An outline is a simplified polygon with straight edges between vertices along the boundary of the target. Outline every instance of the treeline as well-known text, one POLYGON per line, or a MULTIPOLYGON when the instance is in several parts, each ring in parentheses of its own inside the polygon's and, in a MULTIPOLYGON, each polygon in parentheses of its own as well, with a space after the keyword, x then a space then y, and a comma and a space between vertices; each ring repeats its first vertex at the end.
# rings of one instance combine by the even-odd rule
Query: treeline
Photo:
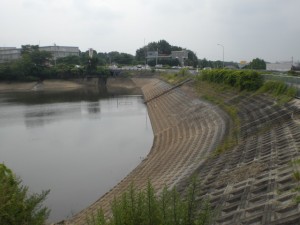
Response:
MULTIPOLYGON (((108 76, 110 71, 106 68, 110 65, 122 66, 127 65, 133 66, 138 65, 145 65, 146 57, 148 51, 158 51, 159 55, 169 56, 172 51, 177 51, 186 50, 188 53, 188 58, 184 60, 184 65, 200 69, 207 68, 221 68, 226 67, 238 69, 238 64, 233 62, 223 62, 219 60, 215 61, 211 61, 206 59, 198 59, 196 55, 193 51, 177 46, 173 46, 163 39, 157 42, 152 42, 147 45, 136 50, 135 56, 130 54, 114 51, 106 53, 93 51, 93 57, 89 58, 89 52, 80 52, 78 56, 69 56, 62 58, 54 59, 50 52, 40 51, 38 45, 23 45, 21 51, 21 59, 7 63, 0 64, 0 80, 22 80, 26 81, 56 78, 62 79, 83 77, 88 74, 91 75, 95 75, 108 76)), ((180 65, 179 59, 166 58, 150 59, 146 61, 149 66, 155 66, 156 64, 160 64, 167 68, 180 65)), ((256 58, 251 61, 245 68, 254 69, 266 69, 266 64, 264 60, 256 58)))
MULTIPOLYGON (((241 65, 235 62, 224 62, 224 67, 230 68, 233 69, 248 69, 261 70, 265 70, 266 68, 266 63, 263 59, 255 58, 247 64, 241 65)), ((203 59, 199 59, 198 62, 198 66, 200 69, 207 68, 215 68, 215 69, 219 68, 223 68, 223 62, 219 60, 215 61, 208 60, 205 58, 203 59)))
MULTIPOLYGON (((187 66, 191 66, 195 68, 197 67, 198 63, 198 59, 196 55, 193 51, 178 46, 174 46, 170 44, 165 40, 161 40, 157 42, 151 42, 147 45, 136 50, 136 56, 135 54, 136 61, 142 64, 146 63, 145 62, 145 58, 146 56, 148 51, 158 51, 159 56, 160 55, 170 55, 172 51, 176 51, 187 50, 188 52, 188 58, 184 60, 184 65, 187 66)), ((180 65, 180 62, 176 59, 167 58, 165 59, 159 59, 157 60, 157 64, 161 64, 167 66, 176 66, 180 65)), ((148 65, 152 66, 156 65, 156 59, 151 59, 153 60, 148 60, 148 65)))
POLYGON ((89 58, 88 52, 80 53, 79 56, 70 56, 62 58, 54 59, 50 52, 42 51, 39 50, 39 46, 23 45, 21 51, 21 58, 17 60, 7 63, 0 64, 0 80, 8 80, 12 81, 16 80, 27 81, 34 81, 46 79, 56 79, 81 78, 87 75, 94 75, 109 76, 110 70, 105 67, 98 64, 99 59, 97 57, 89 58))
POLYGON ((175 189, 169 190, 165 187, 158 197, 149 181, 146 190, 141 191, 137 191, 133 185, 119 198, 115 198, 111 207, 112 213, 112 217, 108 219, 105 218, 102 210, 99 210, 96 215, 89 215, 86 220, 89 225, 122 225, 126 224, 135 225, 157 225, 161 224, 166 225, 206 225, 210 223, 212 218, 212 209, 211 209, 207 199, 201 200, 197 199, 197 184, 194 179, 190 185, 190 186, 186 197, 182 197, 175 189))

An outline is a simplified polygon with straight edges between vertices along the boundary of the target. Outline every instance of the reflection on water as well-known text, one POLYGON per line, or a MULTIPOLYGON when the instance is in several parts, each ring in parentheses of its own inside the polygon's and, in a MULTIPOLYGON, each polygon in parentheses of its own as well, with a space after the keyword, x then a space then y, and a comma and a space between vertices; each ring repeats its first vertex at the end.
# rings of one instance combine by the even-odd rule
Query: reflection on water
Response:
POLYGON ((133 169, 146 155, 151 146, 153 136, 146 109, 141 96, 131 96, 126 93, 122 96, 118 96, 94 89, 82 89, 77 91, 59 92, 35 92, 0 94, 0 160, 13 169, 34 192, 38 192, 42 190, 51 189, 47 204, 52 210, 50 221, 57 221, 71 216, 93 202, 117 183, 133 169))

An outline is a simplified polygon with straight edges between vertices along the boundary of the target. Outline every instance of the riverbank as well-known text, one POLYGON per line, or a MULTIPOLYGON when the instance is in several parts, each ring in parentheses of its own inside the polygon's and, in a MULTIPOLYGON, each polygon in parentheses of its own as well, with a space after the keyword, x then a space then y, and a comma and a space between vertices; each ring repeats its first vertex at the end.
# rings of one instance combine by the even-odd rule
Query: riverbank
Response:
POLYGON ((228 118, 224 112, 216 107, 214 107, 209 103, 187 94, 182 90, 178 89, 174 89, 172 85, 158 79, 152 78, 132 78, 133 82, 142 89, 147 106, 153 130, 154 136, 153 144, 147 157, 129 174, 117 185, 91 205, 75 215, 64 224, 81 225, 86 224, 87 215, 96 214, 100 207, 107 217, 111 212, 111 203, 115 197, 120 196, 133 183, 138 190, 145 189, 149 180, 151 181, 155 191, 159 192, 166 186, 169 188, 175 187, 184 179, 191 176, 194 171, 200 166, 222 140, 225 134, 226 126, 228 118), (158 99, 152 97, 159 95, 158 99))
POLYGON ((63 90, 74 89, 83 87, 83 84, 80 84, 76 82, 63 80, 46 80, 42 82, 0 82, 0 92, 4 92, 23 91, 39 91, 44 90, 48 91, 55 90, 63 90))
POLYGON ((259 94, 251 92, 241 92, 203 82, 185 85, 179 88, 173 89, 171 85, 157 79, 133 78, 134 83, 142 88, 153 130, 154 136, 153 145, 147 157, 126 177, 116 186, 90 206, 73 216, 65 224, 76 225, 86 225, 86 215, 97 214, 97 210, 102 209, 106 216, 110 216, 111 202, 122 193, 133 183, 138 190, 144 189, 148 181, 152 182, 154 189, 159 193, 165 185, 170 189, 175 186, 181 194, 189 191, 188 182, 192 174, 201 181, 201 185, 197 190, 197 199, 209 197, 212 209, 219 209, 215 212, 213 224, 270 224, 274 225, 285 224, 300 224, 299 184, 294 175, 299 173, 299 148, 300 144, 299 121, 299 106, 295 100, 284 105, 278 104, 274 98, 267 94, 259 94), (240 121, 237 125, 237 141, 231 145, 224 141, 230 122, 229 116, 220 109, 219 105, 230 107, 240 121), (208 103, 207 99, 218 99, 216 104, 208 103), (215 151, 217 147, 224 145, 223 151, 215 151))

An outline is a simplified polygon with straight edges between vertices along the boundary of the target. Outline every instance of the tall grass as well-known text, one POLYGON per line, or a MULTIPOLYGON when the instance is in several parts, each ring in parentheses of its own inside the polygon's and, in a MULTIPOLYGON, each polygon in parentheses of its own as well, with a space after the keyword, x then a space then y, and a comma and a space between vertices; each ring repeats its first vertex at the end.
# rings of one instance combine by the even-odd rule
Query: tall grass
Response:
POLYGON ((212 216, 212 212, 207 199, 201 201, 196 199, 197 193, 197 185, 195 180, 192 181, 189 187, 186 197, 182 197, 175 188, 168 190, 166 186, 158 197, 156 194, 153 187, 149 181, 146 190, 137 191, 133 184, 120 198, 115 198, 111 206, 112 216, 110 219, 105 219, 102 209, 95 215, 89 215, 86 222, 90 225, 148 225, 206 225, 210 223, 212 216))
POLYGON ((182 68, 184 69, 180 69, 177 73, 164 73, 160 75, 161 78, 167 82, 173 84, 177 84, 189 78, 191 78, 191 76, 189 72, 186 68, 182 68))
POLYGON ((289 101, 295 97, 297 92, 296 88, 290 87, 282 81, 278 81, 271 80, 264 82, 264 85, 256 92, 259 93, 268 93, 270 94, 278 100, 279 100, 280 103, 284 103, 289 101))

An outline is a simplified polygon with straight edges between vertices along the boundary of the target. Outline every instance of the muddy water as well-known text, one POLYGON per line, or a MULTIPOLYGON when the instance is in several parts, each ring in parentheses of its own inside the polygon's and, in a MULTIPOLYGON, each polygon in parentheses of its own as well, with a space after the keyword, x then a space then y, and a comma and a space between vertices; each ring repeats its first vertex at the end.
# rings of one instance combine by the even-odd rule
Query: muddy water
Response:
POLYGON ((106 91, 94 89, 81 89, 67 92, 46 92, 0 93, 0 160, 13 170, 33 192, 50 189, 51 191, 46 202, 47 206, 52 210, 49 221, 54 222, 70 217, 75 213, 92 203, 116 184, 134 168, 135 168, 146 155, 151 147, 153 138, 152 130, 142 96, 134 95, 123 91, 117 95, 106 91))

